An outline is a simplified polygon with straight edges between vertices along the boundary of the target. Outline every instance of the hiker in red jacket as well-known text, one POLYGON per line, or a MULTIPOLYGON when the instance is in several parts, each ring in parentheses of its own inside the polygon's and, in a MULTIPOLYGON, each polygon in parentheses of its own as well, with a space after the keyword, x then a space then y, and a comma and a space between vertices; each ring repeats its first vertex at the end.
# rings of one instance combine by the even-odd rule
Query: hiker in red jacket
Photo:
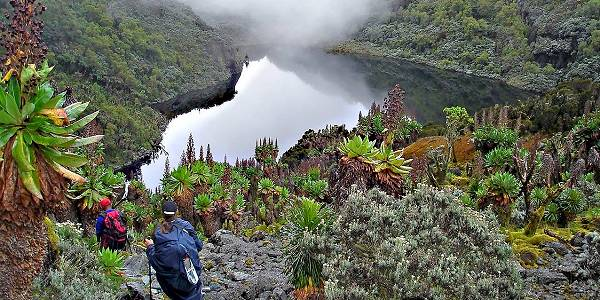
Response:
POLYGON ((122 214, 118 210, 112 209, 110 198, 104 198, 99 202, 102 211, 97 218, 96 223, 96 233, 97 239, 101 248, 108 248, 112 250, 120 250, 125 248, 127 240, 127 232, 126 221, 122 214))

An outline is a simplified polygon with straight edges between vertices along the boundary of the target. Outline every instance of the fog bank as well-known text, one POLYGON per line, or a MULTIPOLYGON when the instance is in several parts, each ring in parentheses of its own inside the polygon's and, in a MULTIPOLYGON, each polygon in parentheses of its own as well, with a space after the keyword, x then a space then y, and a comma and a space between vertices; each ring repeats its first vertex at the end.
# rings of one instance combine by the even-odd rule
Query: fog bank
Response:
POLYGON ((233 25, 241 30, 243 34, 249 35, 249 39, 256 43, 277 44, 287 44, 309 46, 332 43, 346 38, 371 18, 384 14, 391 0, 177 0, 191 6, 201 16, 210 21, 228 25, 233 25))

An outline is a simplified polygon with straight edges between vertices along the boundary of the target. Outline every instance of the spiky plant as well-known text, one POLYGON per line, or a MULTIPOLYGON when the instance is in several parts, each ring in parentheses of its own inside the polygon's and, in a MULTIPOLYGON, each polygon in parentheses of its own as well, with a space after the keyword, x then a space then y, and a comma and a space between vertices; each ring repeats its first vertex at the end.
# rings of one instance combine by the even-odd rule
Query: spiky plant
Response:
POLYGON ((66 196, 69 198, 78 202, 82 210, 90 210, 98 204, 100 200, 106 197, 115 198, 115 191, 123 187, 125 182, 125 175, 122 173, 115 173, 112 169, 101 166, 94 168, 88 168, 86 172, 84 172, 86 181, 82 183, 75 183, 71 185, 66 196))
POLYGON ((298 289, 306 287, 321 287, 322 283, 324 279, 322 273, 324 261, 320 255, 320 250, 315 238, 324 232, 330 224, 331 217, 331 212, 321 204, 309 198, 301 198, 298 205, 291 209, 287 218, 288 223, 284 228, 283 232, 288 242, 284 250, 286 262, 286 272, 289 277, 292 284, 298 289))
POLYGON ((221 228, 221 221, 219 217, 216 213, 216 210, 214 205, 215 201, 214 197, 210 194, 200 194, 195 197, 194 202, 194 207, 199 215, 199 219, 203 229, 204 234, 208 237, 212 236, 217 230, 221 228))
POLYGON ((124 256, 122 252, 118 251, 114 251, 110 249, 102 249, 98 251, 98 261, 100 265, 104 270, 105 274, 111 278, 114 279, 122 278, 123 274, 124 266, 124 256))
POLYGON ((549 203, 546 207, 544 213, 544 220, 552 224, 556 224, 559 220, 560 216, 560 210, 559 206, 555 203, 549 203))
POLYGON ((43 221, 46 212, 64 201, 65 179, 83 182, 84 178, 68 169, 82 166, 88 161, 83 157, 75 154, 69 149, 83 146, 100 140, 101 136, 80 139, 75 133, 94 119, 97 112, 79 119, 79 115, 86 109, 88 103, 77 103, 63 108, 65 94, 56 94, 47 78, 53 69, 43 62, 46 50, 41 38, 43 24, 38 16, 46 9, 34 0, 10 1, 12 12, 6 14, 9 22, 0 24, 0 48, 4 49, 0 64, 0 146, 0 230, 2 238, 0 242, 0 295, 8 299, 31 299, 29 293, 32 280, 42 268, 47 250, 47 241, 43 221))
POLYGON ((383 143, 373 156, 367 160, 368 163, 373 165, 373 169, 377 176, 378 181, 387 192, 397 196, 401 195, 403 191, 403 186, 404 176, 408 174, 412 168, 410 167, 411 159, 407 160, 402 157, 404 151, 400 150, 395 151, 390 147, 383 143))
POLYGON ((200 213, 204 213, 212 209, 212 205, 213 201, 210 195, 208 194, 198 194, 194 199, 194 208, 200 213))
POLYGON ((363 138, 359 136, 356 136, 350 140, 346 139, 342 142, 338 149, 349 159, 355 158, 364 160, 369 158, 373 156, 375 151, 375 141, 369 141, 368 137, 363 138))
POLYGON ((276 187, 272 180, 268 178, 264 178, 260 180, 258 184, 258 190, 263 194, 272 194, 276 192, 275 187, 276 187))
POLYGON ((560 215, 559 224, 564 226, 574 219, 577 213, 582 213, 585 209, 585 195, 579 189, 575 188, 567 188, 561 192, 561 193, 555 201, 559 209, 560 215))
POLYGON ((198 189, 200 189, 207 184, 213 184, 208 182, 211 180, 212 173, 211 169, 206 163, 201 160, 198 160, 193 163, 191 167, 191 171, 193 183, 198 189))
POLYGON ((304 193, 311 197, 322 200, 328 187, 328 185, 327 181, 319 179, 320 180, 307 180, 302 184, 301 188, 304 193))
POLYGON ((277 191, 277 187, 271 179, 267 178, 264 178, 259 181, 258 186, 258 191, 262 197, 262 201, 261 201, 265 208, 264 211, 264 219, 267 223, 271 223, 276 219, 277 213, 275 210, 275 197, 278 196, 277 191))
POLYGON ((233 202, 226 211, 226 215, 227 219, 234 222, 238 221, 242 214, 245 206, 245 200, 242 194, 237 194, 233 202))
POLYGON ((38 70, 35 65, 30 65, 23 69, 19 77, 11 77, 9 81, 0 84, 0 139, 0 159, 14 161, 21 183, 34 199, 44 200, 41 175, 45 172, 40 172, 42 161, 56 172, 69 179, 79 182, 85 182, 84 178, 70 171, 66 167, 78 168, 87 163, 87 159, 82 156, 70 152, 68 148, 75 148, 98 142, 103 136, 96 136, 85 138, 80 138, 74 133, 89 123, 97 116, 98 112, 92 114, 78 120, 79 115, 86 109, 89 103, 82 103, 78 102, 63 108, 65 93, 56 94, 48 81, 48 75, 53 69, 44 64, 38 70), (30 84, 34 80, 38 82, 32 88, 30 84))
POLYGON ((173 199, 178 205, 182 217, 187 220, 193 221, 193 191, 194 187, 193 183, 195 179, 190 169, 186 166, 180 166, 173 171, 167 179, 163 181, 164 190, 169 196, 173 197, 173 199))
POLYGON ((344 201, 348 193, 350 186, 354 184, 365 188, 372 185, 374 180, 372 174, 373 170, 373 166, 366 161, 373 156, 376 150, 374 149, 375 142, 359 136, 355 136, 351 140, 346 139, 339 145, 338 149, 344 156, 340 159, 339 170, 335 173, 335 184, 331 190, 331 194, 337 202, 344 201))
POLYGON ((490 168, 494 171, 492 172, 503 170, 507 166, 511 164, 513 157, 513 149, 507 148, 499 147, 492 150, 485 155, 485 167, 490 168))
POLYGON ((515 200, 518 195, 520 187, 520 184, 516 178, 512 174, 505 172, 497 172, 489 177, 484 183, 485 190, 486 192, 486 196, 493 200, 497 206, 507 207, 515 200))
POLYGON ((547 190, 544 188, 540 187, 536 187, 532 189, 531 194, 531 198, 533 207, 538 207, 542 205, 546 202, 546 200, 548 197, 547 190))

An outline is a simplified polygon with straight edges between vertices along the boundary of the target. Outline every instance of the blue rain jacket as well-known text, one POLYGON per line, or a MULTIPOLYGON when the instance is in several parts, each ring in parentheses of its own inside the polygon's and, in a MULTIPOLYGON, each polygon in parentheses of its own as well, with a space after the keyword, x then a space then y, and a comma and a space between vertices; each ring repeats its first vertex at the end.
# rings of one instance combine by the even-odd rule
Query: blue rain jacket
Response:
POLYGON ((186 251, 178 244, 182 244, 189 249, 195 249, 196 251, 187 251, 187 254, 190 258, 199 277, 203 268, 199 258, 198 253, 202 248, 202 242, 197 238, 195 230, 189 222, 178 218, 172 222, 173 226, 172 232, 164 233, 158 227, 153 238, 154 244, 147 249, 147 256, 151 265, 156 270, 156 277, 162 289, 169 298, 175 300, 202 300, 202 284, 200 279, 194 287, 187 282, 187 278, 181 275, 185 269, 181 260, 186 251), (186 238, 186 234, 192 237, 192 239, 186 238), (184 231, 176 228, 182 228, 184 231))

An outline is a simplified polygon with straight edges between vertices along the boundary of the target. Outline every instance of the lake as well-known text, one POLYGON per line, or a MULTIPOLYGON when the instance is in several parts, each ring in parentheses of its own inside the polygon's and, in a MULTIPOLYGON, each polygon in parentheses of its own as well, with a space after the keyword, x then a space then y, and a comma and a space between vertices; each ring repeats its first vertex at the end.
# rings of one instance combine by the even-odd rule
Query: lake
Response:
POLYGON ((254 155, 255 140, 264 137, 278 138, 281 154, 294 145, 306 130, 323 128, 329 124, 345 124, 349 129, 356 125, 360 111, 366 113, 373 102, 381 103, 389 88, 398 83, 407 91, 406 107, 421 122, 443 122, 442 108, 457 105, 467 107, 471 112, 498 103, 511 103, 527 97, 531 94, 497 81, 432 68, 398 60, 344 56, 328 54, 320 50, 306 49, 273 48, 268 50, 260 49, 247 49, 250 64, 245 67, 236 86, 237 95, 232 100, 211 108, 193 110, 171 119, 163 135, 162 145, 167 153, 162 153, 150 163, 141 167, 142 178, 147 188, 159 187, 167 155, 172 169, 178 164, 190 134, 194 137, 197 152, 202 144, 205 150, 209 143, 214 159, 222 162, 226 155, 228 162, 235 162, 236 158, 248 158, 254 155))

